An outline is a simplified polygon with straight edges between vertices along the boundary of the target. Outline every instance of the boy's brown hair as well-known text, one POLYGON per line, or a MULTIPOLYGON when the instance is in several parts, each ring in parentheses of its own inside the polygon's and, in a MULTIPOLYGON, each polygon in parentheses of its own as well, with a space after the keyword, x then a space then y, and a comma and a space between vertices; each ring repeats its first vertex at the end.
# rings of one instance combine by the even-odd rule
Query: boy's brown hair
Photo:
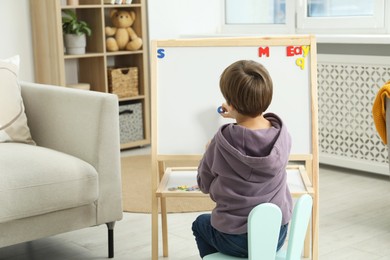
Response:
POLYGON ((254 61, 248 60, 241 60, 236 62, 235 62, 226 68, 223 72, 220 79, 220 89, 227 103, 232 106, 241 114, 252 117, 255 117, 262 114, 267 109, 271 102, 273 91, 273 85, 272 80, 268 72, 264 66, 254 61))

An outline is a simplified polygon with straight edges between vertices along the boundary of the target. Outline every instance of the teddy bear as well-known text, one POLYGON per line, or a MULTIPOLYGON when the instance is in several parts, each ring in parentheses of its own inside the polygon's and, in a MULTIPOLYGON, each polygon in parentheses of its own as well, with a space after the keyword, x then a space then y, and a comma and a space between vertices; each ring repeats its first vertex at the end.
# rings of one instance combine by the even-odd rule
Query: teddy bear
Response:
POLYGON ((132 51, 140 49, 143 43, 141 38, 139 38, 135 32, 131 27, 135 20, 136 14, 132 11, 113 9, 110 12, 110 16, 112 23, 115 27, 106 26, 105 30, 105 34, 109 37, 106 40, 106 45, 107 51, 111 51, 126 50, 132 51))

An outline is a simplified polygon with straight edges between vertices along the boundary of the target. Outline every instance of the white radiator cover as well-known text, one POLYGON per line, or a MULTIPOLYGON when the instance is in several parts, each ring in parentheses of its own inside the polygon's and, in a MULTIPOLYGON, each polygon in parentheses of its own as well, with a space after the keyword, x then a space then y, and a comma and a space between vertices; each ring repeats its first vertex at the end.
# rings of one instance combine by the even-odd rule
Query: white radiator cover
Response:
POLYGON ((387 146, 382 142, 375 128, 372 113, 372 106, 378 90, 390 79, 390 58, 379 56, 324 55, 318 55, 318 99, 319 157, 320 163, 364 171, 381 174, 389 175, 388 152, 387 146))

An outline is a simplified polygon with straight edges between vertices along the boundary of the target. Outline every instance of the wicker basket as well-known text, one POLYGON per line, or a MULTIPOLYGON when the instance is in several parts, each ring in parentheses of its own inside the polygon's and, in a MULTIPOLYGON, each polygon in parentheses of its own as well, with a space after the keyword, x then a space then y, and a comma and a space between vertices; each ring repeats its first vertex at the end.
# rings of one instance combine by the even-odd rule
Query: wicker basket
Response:
POLYGON ((108 68, 108 74, 109 92, 118 95, 119 98, 133 97, 139 95, 138 80, 138 67, 131 67, 129 68, 108 68))

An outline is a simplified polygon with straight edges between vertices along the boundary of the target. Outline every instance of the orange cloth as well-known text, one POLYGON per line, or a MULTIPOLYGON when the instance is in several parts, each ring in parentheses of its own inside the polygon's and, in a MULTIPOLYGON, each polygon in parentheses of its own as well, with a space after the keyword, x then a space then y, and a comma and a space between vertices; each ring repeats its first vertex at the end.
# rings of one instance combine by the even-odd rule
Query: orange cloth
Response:
POLYGON ((387 144, 386 123, 386 102, 385 97, 390 98, 390 81, 389 81, 383 86, 382 86, 378 92, 373 105, 372 112, 375 125, 377 131, 381 138, 384 144, 387 144))

